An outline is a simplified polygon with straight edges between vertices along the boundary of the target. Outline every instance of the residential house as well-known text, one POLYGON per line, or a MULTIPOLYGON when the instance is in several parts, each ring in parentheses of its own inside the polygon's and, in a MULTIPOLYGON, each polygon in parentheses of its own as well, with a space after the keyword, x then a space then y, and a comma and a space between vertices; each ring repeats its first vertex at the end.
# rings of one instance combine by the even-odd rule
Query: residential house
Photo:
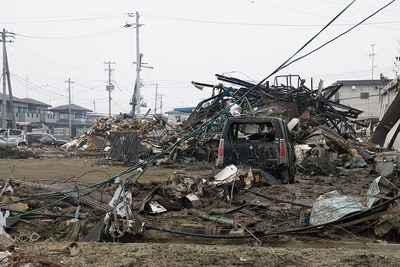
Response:
POLYGON ((400 76, 398 76, 390 82, 387 86, 382 89, 382 95, 380 121, 371 139, 371 143, 372 142, 386 148, 400 150, 400 107, 400 94, 397 93, 400 89, 400 76))
POLYGON ((172 110, 165 112, 167 115, 168 121, 171 125, 180 124, 187 119, 190 115, 195 109, 195 107, 185 107, 181 108, 175 108, 172 110))
POLYGON ((48 110, 51 105, 29 98, 21 98, 13 97, 13 102, 14 106, 13 111, 11 109, 9 97, 7 94, 6 107, 6 115, 7 125, 1 125, 3 120, 3 114, 1 114, 3 105, 3 96, 0 92, 0 116, 1 118, 0 122, 1 128, 11 128, 12 113, 14 111, 15 118, 17 125, 24 126, 28 125, 30 123, 36 123, 40 122, 44 123, 51 129, 56 125, 56 119, 54 113, 48 110))
POLYGON ((93 111, 75 104, 71 104, 69 105, 65 105, 57 106, 48 110, 55 113, 57 121, 56 126, 54 129, 54 135, 57 137, 67 139, 70 137, 75 137, 83 134, 85 130, 89 129, 92 124, 88 119, 87 113, 93 111), (70 120, 71 122, 71 131, 68 132, 70 120))
POLYGON ((365 111, 359 117, 359 119, 378 119, 379 117, 381 106, 381 99, 382 89, 386 86, 388 82, 380 80, 340 80, 335 83, 341 83, 343 85, 336 94, 334 100, 346 105, 365 111))
POLYGON ((395 99, 397 94, 400 89, 400 75, 394 79, 387 84, 381 91, 381 103, 380 116, 380 120, 381 120, 387 111, 388 109, 395 99))
MULTIPOLYGON (((63 105, 49 109, 51 105, 29 98, 23 98, 13 97, 13 102, 14 106, 13 110, 15 117, 17 127, 26 131, 24 132, 39 131, 48 132, 54 134, 56 137, 66 139, 80 135, 93 124, 93 118, 92 120, 88 118, 87 113, 92 111, 86 108, 71 103, 71 126, 72 130, 70 135, 69 126, 69 105, 63 105)), ((6 115, 7 125, 1 125, 3 120, 2 108, 3 102, 2 94, 0 92, 0 128, 12 128, 12 115, 9 97, 7 94, 6 109, 6 115)))

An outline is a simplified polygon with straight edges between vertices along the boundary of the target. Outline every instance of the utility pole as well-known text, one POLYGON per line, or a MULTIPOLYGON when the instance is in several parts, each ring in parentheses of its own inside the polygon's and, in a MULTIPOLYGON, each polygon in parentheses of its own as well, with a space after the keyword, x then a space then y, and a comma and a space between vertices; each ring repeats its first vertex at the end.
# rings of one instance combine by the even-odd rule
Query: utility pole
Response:
MULTIPOLYGON (((7 99, 6 80, 7 78, 9 88, 10 98, 10 111, 12 118, 12 128, 16 128, 15 116, 13 104, 13 100, 11 86, 11 82, 9 74, 8 63, 6 48, 6 41, 7 43, 6 37, 10 37, 14 38, 14 33, 8 32, 3 28, 1 41, 3 44, 3 70, 2 74, 3 82, 2 106, 2 112, 1 110, 2 118, 2 128, 5 129, 7 128, 7 99)), ((7 42, 12 42, 11 40, 7 42)))
MULTIPOLYGON (((136 12, 136 23, 130 24, 127 23, 124 27, 128 28, 129 27, 135 26, 136 30, 136 80, 134 93, 132 97, 132 109, 131 111, 132 115, 135 115, 135 106, 136 108, 136 118, 140 118, 141 108, 140 104, 141 100, 140 93, 140 89, 141 85, 140 81, 141 61, 141 57, 144 55, 140 53, 139 42, 139 27, 143 26, 144 25, 139 23, 139 12, 136 12)), ((132 17, 134 16, 132 13, 128 13, 128 16, 132 17)))
POLYGON ((5 129, 7 128, 7 114, 6 105, 7 101, 6 86, 6 56, 5 33, 6 33, 4 28, 2 33, 3 51, 3 72, 2 70, 3 86, 2 105, 2 113, 1 111, 2 117, 2 128, 5 129))
POLYGON ((163 106, 163 94, 160 94, 160 114, 164 113, 163 112, 162 110, 163 106))
POLYGON ((93 107, 93 112, 95 115, 96 111, 96 103, 94 99, 93 101, 93 105, 94 109, 93 107))
POLYGON ((72 126, 71 109, 71 83, 75 83, 69 78, 65 83, 68 83, 69 100, 69 106, 68 104, 69 110, 68 114, 69 126, 69 136, 71 139, 72 135, 72 126))
POLYGON ((10 74, 8 61, 8 57, 6 54, 6 71, 8 87, 9 91, 10 105, 10 109, 12 125, 12 129, 16 129, 16 121, 14 108, 14 104, 12 90, 10 74))
POLYGON ((157 114, 157 105, 158 91, 158 83, 156 83, 156 88, 155 97, 155 101, 154 114, 157 114))
POLYGON ((372 58, 372 66, 371 70, 372 74, 372 79, 371 77, 372 81, 374 77, 374 66, 375 68, 374 63, 374 58, 376 54, 374 52, 374 46, 377 44, 371 44, 372 49, 372 53, 368 55, 372 58))
POLYGON ((140 81, 141 61, 141 56, 139 46, 139 27, 141 26, 139 23, 139 14, 140 13, 136 12, 136 59, 136 87, 137 91, 136 100, 136 106, 137 110, 136 113, 136 117, 139 119, 141 115, 141 108, 140 104, 141 100, 140 87, 140 81))
POLYGON ((111 64, 115 64, 115 62, 112 62, 108 61, 103 63, 108 65, 108 69, 104 69, 107 71, 108 71, 108 86, 107 84, 106 89, 109 93, 109 117, 111 117, 111 99, 112 101, 111 95, 111 91, 114 90, 114 86, 115 85, 111 84, 111 72, 115 69, 111 69, 111 64))

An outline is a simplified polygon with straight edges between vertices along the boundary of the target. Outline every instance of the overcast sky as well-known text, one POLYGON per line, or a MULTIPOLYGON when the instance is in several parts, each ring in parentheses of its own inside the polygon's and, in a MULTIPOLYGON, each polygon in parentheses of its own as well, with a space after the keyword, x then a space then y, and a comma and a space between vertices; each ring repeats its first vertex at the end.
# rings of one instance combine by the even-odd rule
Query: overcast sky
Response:
MULTIPOLYGON (((140 51, 144 54, 143 61, 149 68, 143 68, 141 72, 143 86, 141 90, 148 107, 154 110, 156 86, 162 96, 163 112, 179 107, 195 106, 200 100, 211 96, 211 89, 198 90, 191 85, 191 81, 217 84, 216 74, 224 74, 245 80, 259 81, 266 77, 299 49, 352 1, 348 0, 199 0, 120 0, 116 1, 90 0, 0 0, 0 25, 8 31, 15 33, 14 43, 7 43, 7 49, 14 96, 19 97, 30 97, 50 104, 54 107, 68 103, 68 79, 72 79, 72 103, 85 107, 100 113, 108 114, 108 93, 105 87, 108 83, 108 67, 104 62, 115 62, 111 77, 116 89, 112 93, 112 113, 129 112, 131 108, 129 102, 133 92, 136 75, 136 32, 134 28, 124 28, 125 23, 135 23, 135 17, 129 17, 128 13, 140 12, 140 51)), ((337 80, 366 79, 379 79, 380 72, 392 79, 399 70, 394 57, 400 56, 400 2, 396 1, 360 26, 309 56, 280 71, 278 75, 297 74, 306 80, 306 85, 310 87, 312 77, 315 85, 323 78, 325 87, 337 80)), ((388 0, 358 0, 328 28, 296 56, 302 56, 342 33, 391 1, 388 0)), ((156 109, 160 110, 161 95, 156 109)))

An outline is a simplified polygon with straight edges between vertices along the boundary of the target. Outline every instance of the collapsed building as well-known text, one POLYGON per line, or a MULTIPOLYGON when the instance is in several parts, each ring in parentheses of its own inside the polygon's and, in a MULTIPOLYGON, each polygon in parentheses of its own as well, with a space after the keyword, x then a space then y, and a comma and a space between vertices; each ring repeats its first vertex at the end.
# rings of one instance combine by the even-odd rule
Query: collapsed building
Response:
MULTIPOLYGON (((8 211, 0 213, 0 231, 6 233, 23 218, 50 217, 47 227, 58 225, 57 235, 35 232, 17 231, 8 235, 10 241, 28 238, 33 240, 53 238, 65 241, 132 241, 155 237, 152 232, 167 236, 187 236, 207 238, 254 239, 260 242, 261 238, 283 234, 314 233, 333 225, 341 227, 373 222, 377 225, 376 232, 381 236, 397 227, 395 210, 399 196, 396 183, 383 177, 377 178, 371 185, 358 189, 358 193, 369 195, 364 199, 332 191, 321 196, 315 191, 313 195, 298 197, 295 192, 296 183, 278 187, 283 181, 271 173, 253 166, 230 164, 218 170, 213 163, 220 157, 221 132, 225 121, 231 117, 276 117, 285 122, 290 132, 296 160, 289 164, 294 164, 298 172, 308 176, 321 175, 334 179, 347 170, 352 169, 367 173, 366 166, 374 162, 374 154, 380 151, 378 147, 361 141, 355 128, 357 116, 363 112, 330 100, 342 85, 337 84, 315 90, 306 87, 303 80, 297 75, 277 76, 273 84, 256 84, 217 74, 218 79, 233 86, 215 85, 193 82, 197 86, 212 88, 212 96, 200 102, 186 121, 180 125, 170 125, 160 116, 154 116, 153 120, 125 118, 102 118, 83 135, 65 145, 64 150, 98 150, 104 160, 123 162, 128 168, 117 175, 99 183, 82 186, 71 183, 42 184, 13 179, 7 180, 2 187, 0 208, 8 211), (141 175, 152 165, 173 164, 177 162, 190 162, 193 166, 193 160, 202 162, 202 169, 208 169, 212 173, 195 175, 176 172, 165 182, 145 184, 139 182, 141 175), (335 215, 327 218, 327 210, 335 215), (38 190, 31 196, 32 187, 38 190), (43 202, 47 198, 52 202, 43 202), (18 190, 19 196, 13 195, 18 190)), ((269 124, 263 122, 266 130, 269 124)), ((282 144, 278 138, 279 149, 282 144)))
MULTIPOLYGON (((103 149, 107 147, 112 150, 121 147, 121 143, 114 144, 114 139, 110 136, 133 131, 137 134, 139 147, 134 150, 149 157, 149 153, 158 154, 165 149, 178 143, 168 154, 171 160, 176 160, 180 155, 187 156, 193 156, 200 160, 214 161, 216 157, 218 142, 215 142, 221 132, 223 124, 227 117, 238 116, 275 116, 283 119, 290 124, 293 139, 299 143, 320 126, 327 126, 331 131, 331 139, 341 140, 338 145, 342 144, 346 150, 351 150, 354 155, 358 156, 350 142, 345 140, 355 140, 358 136, 353 124, 362 111, 339 103, 331 99, 340 88, 342 84, 337 84, 315 90, 306 87, 303 80, 297 75, 277 76, 272 86, 267 83, 258 85, 234 78, 221 75, 215 75, 220 80, 233 86, 226 87, 222 84, 212 85, 195 82, 191 82, 198 87, 212 87, 212 96, 200 102, 186 121, 179 125, 171 126, 159 115, 155 116, 153 121, 128 118, 102 118, 90 129, 83 135, 66 146, 66 148, 91 149, 103 149)), ((367 153, 361 154, 368 159, 367 153)))

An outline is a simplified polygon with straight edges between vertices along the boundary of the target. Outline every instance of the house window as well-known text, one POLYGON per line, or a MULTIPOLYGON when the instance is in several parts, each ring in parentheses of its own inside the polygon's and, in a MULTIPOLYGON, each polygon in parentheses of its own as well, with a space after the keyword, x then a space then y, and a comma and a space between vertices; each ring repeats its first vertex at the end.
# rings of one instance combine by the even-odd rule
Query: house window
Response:
POLYGON ((86 117, 84 115, 86 114, 79 113, 75 113, 74 116, 76 119, 82 119, 86 117))
POLYGON ((68 119, 68 113, 60 113, 59 116, 60 119, 68 119))
POLYGON ((360 98, 363 99, 369 99, 369 92, 361 92, 360 94, 360 98))

